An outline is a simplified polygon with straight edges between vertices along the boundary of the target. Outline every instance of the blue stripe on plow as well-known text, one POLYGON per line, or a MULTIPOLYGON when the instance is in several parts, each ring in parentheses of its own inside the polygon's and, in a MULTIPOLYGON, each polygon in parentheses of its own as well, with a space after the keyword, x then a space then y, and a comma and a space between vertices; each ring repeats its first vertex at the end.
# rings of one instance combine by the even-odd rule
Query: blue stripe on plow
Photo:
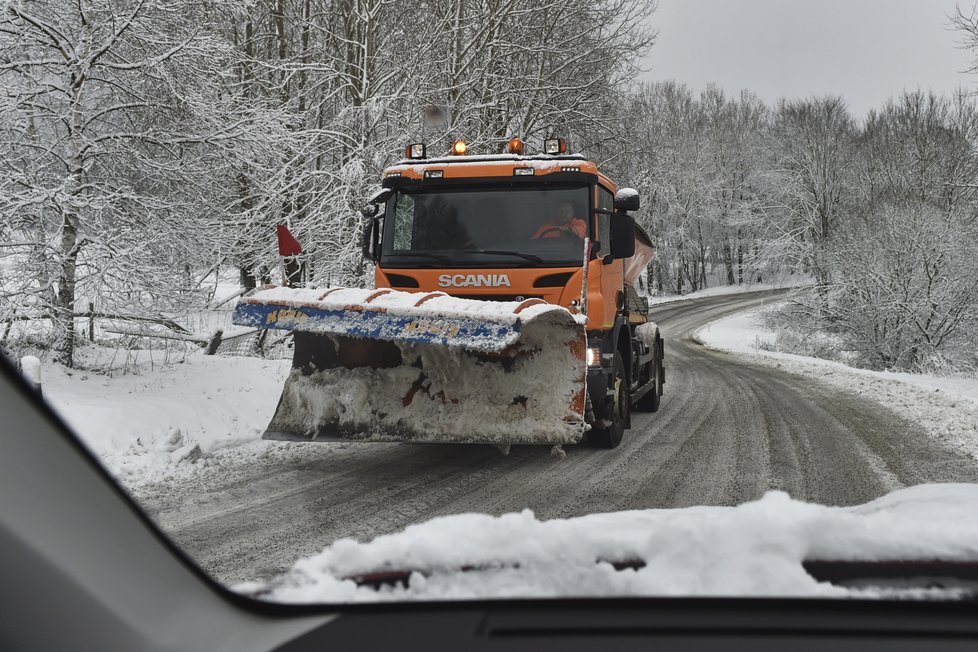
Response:
POLYGON ((417 317, 397 316, 375 311, 327 310, 310 307, 296 308, 274 304, 242 303, 235 307, 232 320, 234 324, 256 328, 326 333, 373 339, 419 343, 439 343, 444 345, 489 352, 500 351, 518 340, 521 328, 519 320, 510 325, 481 320, 452 317, 417 317))

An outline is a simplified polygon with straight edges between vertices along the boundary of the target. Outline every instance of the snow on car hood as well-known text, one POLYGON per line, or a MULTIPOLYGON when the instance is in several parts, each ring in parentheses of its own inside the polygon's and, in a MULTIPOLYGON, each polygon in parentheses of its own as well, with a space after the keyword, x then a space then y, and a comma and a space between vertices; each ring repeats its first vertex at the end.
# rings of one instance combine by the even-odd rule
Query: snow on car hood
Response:
POLYGON ((342 538, 314 556, 299 560, 289 571, 267 583, 240 585, 238 589, 273 601, 334 603, 345 602, 544 597, 642 596, 847 596, 866 592, 815 581, 802 566, 803 560, 868 561, 978 560, 978 485, 948 484, 906 488, 860 506, 830 507, 793 500, 784 492, 772 491, 759 500, 734 507, 700 507, 630 511, 542 521, 529 511, 502 515, 466 514, 437 518, 364 543, 342 538), (389 571, 411 571, 408 585, 365 587, 350 579, 389 571), (645 566, 620 570, 622 562, 640 562, 645 566))

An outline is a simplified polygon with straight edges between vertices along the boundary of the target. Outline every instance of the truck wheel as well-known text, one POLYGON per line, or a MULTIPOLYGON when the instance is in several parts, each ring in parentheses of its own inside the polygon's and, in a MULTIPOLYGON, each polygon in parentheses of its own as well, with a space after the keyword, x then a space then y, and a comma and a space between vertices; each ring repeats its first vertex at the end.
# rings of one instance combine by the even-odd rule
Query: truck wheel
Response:
POLYGON ((613 397, 609 397, 603 414, 599 415, 599 420, 611 423, 603 428, 595 424, 588 433, 588 443, 593 446, 601 448, 614 448, 621 442, 628 419, 630 404, 629 390, 623 361, 620 352, 614 354, 612 382, 614 383, 615 393, 613 397))
POLYGON ((651 367, 649 375, 653 387, 635 403, 635 409, 645 412, 655 412, 659 409, 660 401, 663 389, 663 382, 664 377, 663 368, 661 340, 656 343, 655 354, 651 363, 651 367))

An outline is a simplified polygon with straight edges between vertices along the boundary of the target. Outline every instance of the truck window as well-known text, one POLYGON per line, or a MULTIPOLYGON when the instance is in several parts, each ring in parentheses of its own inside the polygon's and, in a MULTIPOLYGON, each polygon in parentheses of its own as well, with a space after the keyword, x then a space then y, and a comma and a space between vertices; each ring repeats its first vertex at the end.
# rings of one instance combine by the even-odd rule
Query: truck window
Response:
POLYGON ((414 223, 414 198, 409 195, 399 194, 396 199, 395 208, 395 214, 399 217, 394 223, 394 240, 393 249, 396 251, 406 251, 411 249, 413 227, 414 223))
POLYGON ((592 189, 588 187, 543 187, 503 188, 468 188, 415 191, 400 189, 390 205, 385 219, 382 264, 408 266, 419 263, 431 264, 432 254, 461 266, 574 266, 579 265, 585 237, 593 237, 588 227, 592 189))
POLYGON ((602 186, 597 185, 597 197, 595 215, 597 236, 599 247, 595 249, 594 255, 597 257, 602 257, 610 253, 610 219, 613 212, 614 198, 613 194, 602 186))

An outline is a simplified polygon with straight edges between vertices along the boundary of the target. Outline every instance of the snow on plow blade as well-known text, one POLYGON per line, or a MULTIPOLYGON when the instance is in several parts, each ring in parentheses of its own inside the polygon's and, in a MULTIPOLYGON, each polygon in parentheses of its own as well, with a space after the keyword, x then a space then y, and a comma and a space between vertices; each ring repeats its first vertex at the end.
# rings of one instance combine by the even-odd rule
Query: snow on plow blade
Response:
POLYGON ((294 331, 293 366, 264 439, 543 444, 570 444, 579 442, 584 435, 585 339, 583 320, 560 307, 535 299, 519 302, 495 302, 461 299, 442 294, 340 288, 312 290, 273 287, 257 289, 239 301, 234 313, 234 324, 294 331))

